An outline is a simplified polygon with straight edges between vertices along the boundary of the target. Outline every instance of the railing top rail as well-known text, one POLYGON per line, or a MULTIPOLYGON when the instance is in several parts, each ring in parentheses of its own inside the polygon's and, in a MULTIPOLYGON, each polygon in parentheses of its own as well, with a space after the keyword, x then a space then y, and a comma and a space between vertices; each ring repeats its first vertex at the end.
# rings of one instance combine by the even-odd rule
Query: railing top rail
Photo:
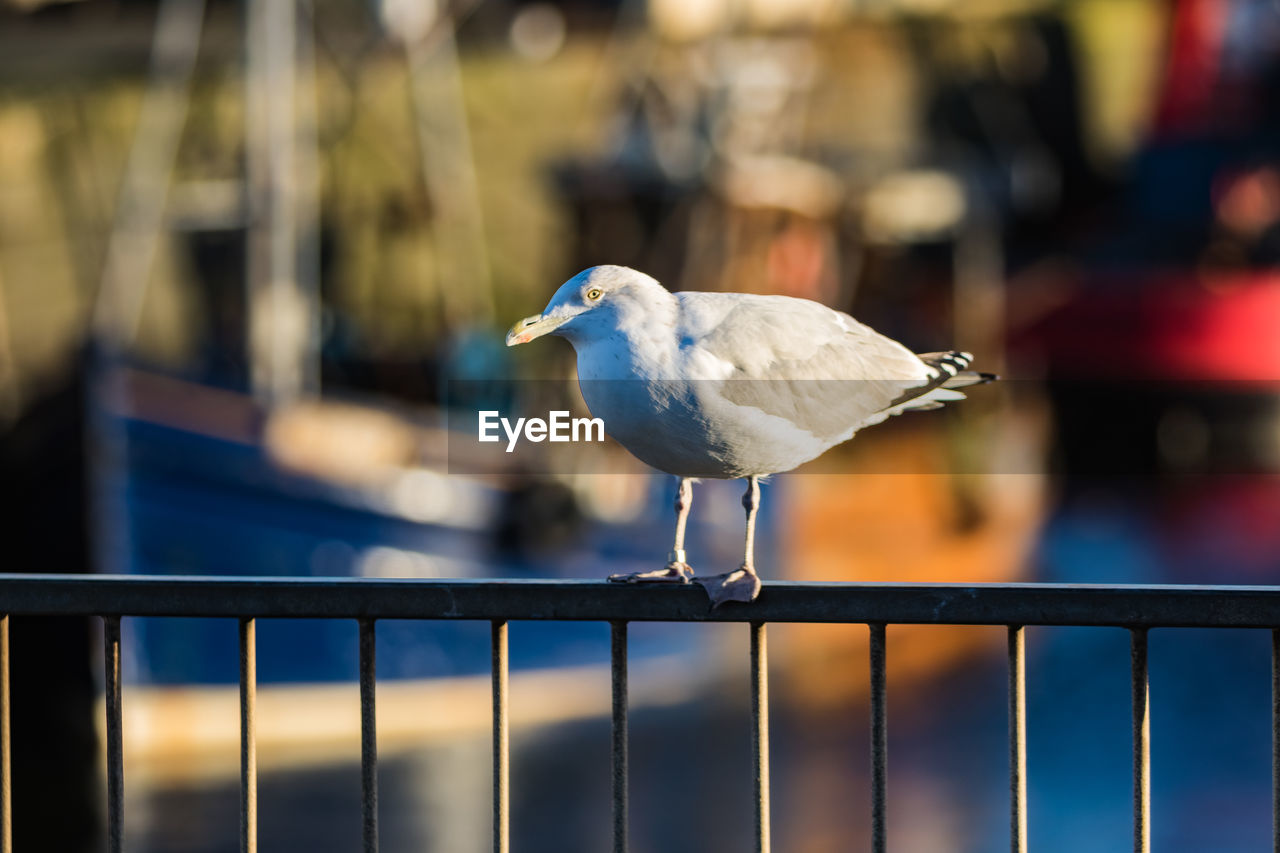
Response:
POLYGON ((450 580, 199 576, 0 574, 0 613, 159 616, 513 620, 787 622, 991 625, 1068 625, 1138 627, 1280 627, 1280 586, 1251 586, 1000 584, 893 584, 766 582, 758 600, 748 605, 731 603, 712 611, 702 588, 619 584, 585 580, 450 580))

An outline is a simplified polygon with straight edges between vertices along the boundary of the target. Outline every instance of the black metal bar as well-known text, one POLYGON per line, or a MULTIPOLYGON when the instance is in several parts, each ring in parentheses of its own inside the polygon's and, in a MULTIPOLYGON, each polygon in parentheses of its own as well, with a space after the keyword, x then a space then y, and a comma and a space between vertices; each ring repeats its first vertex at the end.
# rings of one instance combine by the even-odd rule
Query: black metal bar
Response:
POLYGON ((509 853, 509 730, 508 707, 508 626, 506 621, 493 621, 492 626, 492 689, 493 711, 493 853, 509 853))
POLYGON ((1272 779, 1273 788, 1272 795, 1273 819, 1273 851, 1280 853, 1280 629, 1273 629, 1271 633, 1272 645, 1272 779))
POLYGON ((10 672, 9 617, 6 613, 0 617, 0 853, 12 853, 12 802, 10 672))
POLYGON ((1149 742, 1150 730, 1148 668, 1148 635, 1146 629, 1133 629, 1131 635, 1132 698, 1133 714, 1133 815, 1135 853, 1147 853, 1150 848, 1150 763, 1149 742))
POLYGON ((257 847, 256 701, 256 621, 252 618, 246 617, 239 620, 239 673, 241 774, 240 797, 240 853, 256 853, 257 847))
POLYGON ((768 658, 766 624, 762 622, 751 622, 750 657, 752 689, 752 718, 753 764, 755 784, 755 853, 769 853, 771 845, 770 830, 770 771, 768 689, 768 658))
POLYGON ((885 853, 887 840, 886 802, 887 784, 887 730, 886 673, 886 626, 882 623, 870 623, 870 662, 871 748, 872 853, 885 853))
POLYGON ((497 620, 671 621, 884 623, 889 624, 1060 625, 1140 627, 1273 627, 1280 624, 1280 586, 1057 585, 1039 584, 871 584, 775 582, 764 584, 768 594, 748 605, 732 602, 711 611, 704 591, 695 585, 671 586, 554 580, 415 580, 348 578, 292 578, 70 575, 0 575, 0 596, 10 614, 52 614, 237 617, 250 612, 260 617, 337 618, 407 618, 497 620))
POLYGON ((1025 662, 1025 628, 1015 625, 1008 628, 1009 685, 1009 741, 1010 757, 1011 853, 1027 853, 1027 834, 1026 727, 1025 662))
MULTIPOLYGON (((120 853, 123 834, 123 785, 121 651, 121 616, 234 616, 241 619, 242 754, 244 827, 242 849, 251 849, 256 819, 253 741, 254 621, 241 613, 303 618, 350 617, 361 619, 362 752, 374 753, 372 613, 389 618, 489 619, 493 632, 494 849, 509 851, 509 758, 507 617, 534 620, 596 620, 614 622, 614 762, 623 769, 620 785, 615 776, 615 849, 626 849, 626 621, 750 621, 752 628, 753 712, 757 744, 757 850, 769 848, 766 621, 815 622, 863 621, 870 627, 872 793, 872 850, 885 850, 886 754, 885 624, 1009 624, 1011 774, 1013 851, 1026 850, 1025 688, 1024 625, 1124 626, 1130 628, 1133 718, 1134 848, 1140 853, 1150 848, 1150 726, 1148 669, 1148 629, 1163 626, 1271 628, 1273 648, 1273 845, 1280 852, 1280 628, 1280 586, 1172 586, 769 583, 767 595, 751 605, 730 604, 708 611, 704 592, 693 588, 615 585, 591 581, 421 581, 415 580, 9 575, 0 577, 0 594, 12 614, 104 614, 108 851, 120 853)), ((8 614, 0 617, 0 825, 4 850, 10 849, 8 614)), ((375 761, 361 760, 366 779, 366 819, 376 805, 375 761)))
POLYGON ((119 616, 107 616, 104 620, 104 665, 107 767, 107 805, 108 853, 121 853, 123 846, 123 762, 122 739, 121 665, 120 642, 121 620, 119 616))
POLYGON ((373 619, 360 619, 359 624, 359 674, 361 713, 361 779, 362 801, 362 850, 366 853, 375 853, 378 849, 378 790, 377 767, 376 712, 376 642, 375 623, 373 619))
POLYGON ((612 775, 612 785, 613 853, 626 853, 628 846, 628 677, 627 622, 614 620, 611 624, 612 733, 611 759, 612 775))

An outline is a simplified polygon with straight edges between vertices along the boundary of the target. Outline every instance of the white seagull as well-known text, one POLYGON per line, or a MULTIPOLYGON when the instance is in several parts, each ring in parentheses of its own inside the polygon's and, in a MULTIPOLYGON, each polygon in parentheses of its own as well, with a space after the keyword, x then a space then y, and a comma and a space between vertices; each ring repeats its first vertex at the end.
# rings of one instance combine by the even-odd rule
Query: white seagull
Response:
POLYGON ((736 571, 696 580, 705 587, 715 607, 728 600, 753 601, 761 587, 752 556, 760 477, 791 470, 852 437, 857 431, 903 411, 931 409, 965 396, 954 389, 990 381, 997 377, 967 370, 973 356, 963 352, 917 354, 842 313, 809 300, 775 295, 668 291, 655 279, 633 269, 612 265, 588 268, 562 284, 541 314, 519 320, 506 335, 508 347, 552 333, 567 339, 576 348, 579 385, 592 415, 603 420, 606 432, 640 460, 678 478, 675 541, 664 569, 610 577, 614 581, 687 583, 694 578, 683 546, 695 478, 745 478, 746 539, 744 561, 736 571))

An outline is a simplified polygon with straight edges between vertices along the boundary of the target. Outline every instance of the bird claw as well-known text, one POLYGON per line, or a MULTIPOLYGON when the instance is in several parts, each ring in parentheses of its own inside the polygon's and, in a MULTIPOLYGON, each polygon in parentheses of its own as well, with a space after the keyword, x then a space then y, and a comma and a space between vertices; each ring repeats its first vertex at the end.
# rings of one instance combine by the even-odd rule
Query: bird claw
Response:
POLYGON ((687 563, 674 561, 668 563, 663 569, 643 572, 610 575, 608 581, 616 583, 671 583, 688 584, 693 576, 693 570, 687 563))
POLYGON ((761 588, 761 582, 753 567, 745 564, 735 571, 710 577, 694 579, 697 584, 702 585, 711 600, 713 609, 728 601, 752 602, 758 595, 761 588))

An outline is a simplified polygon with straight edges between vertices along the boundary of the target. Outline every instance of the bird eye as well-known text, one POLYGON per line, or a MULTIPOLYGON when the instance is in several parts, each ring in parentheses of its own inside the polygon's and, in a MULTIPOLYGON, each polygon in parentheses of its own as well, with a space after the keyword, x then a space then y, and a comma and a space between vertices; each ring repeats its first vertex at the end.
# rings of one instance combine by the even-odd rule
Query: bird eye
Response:
POLYGON ((600 299, 603 294, 602 290, 598 288, 593 288, 586 293, 586 299, 594 301, 600 299))

